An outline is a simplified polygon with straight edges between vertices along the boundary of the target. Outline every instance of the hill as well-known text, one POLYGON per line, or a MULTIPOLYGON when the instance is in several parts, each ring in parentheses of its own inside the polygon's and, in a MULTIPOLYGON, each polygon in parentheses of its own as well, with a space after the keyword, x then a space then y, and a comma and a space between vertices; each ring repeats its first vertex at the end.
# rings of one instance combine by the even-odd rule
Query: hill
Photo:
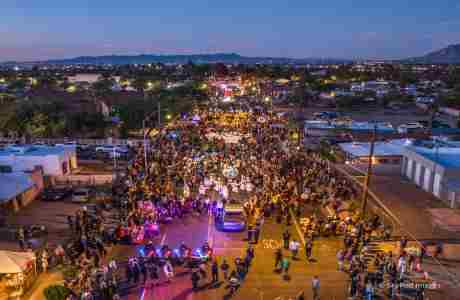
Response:
POLYGON ((421 57, 409 58, 406 62, 413 63, 436 64, 460 64, 460 44, 454 44, 442 49, 435 51, 429 53, 421 57))
POLYGON ((43 64, 60 65, 64 64, 68 65, 81 64, 108 65, 142 64, 159 63, 184 64, 188 62, 198 63, 212 63, 253 64, 309 64, 332 63, 343 63, 352 62, 344 59, 318 58, 305 58, 299 59, 295 58, 273 57, 250 57, 244 56, 234 53, 216 53, 214 54, 202 54, 180 55, 156 55, 152 54, 132 55, 118 55, 96 56, 84 56, 67 59, 55 59, 43 61, 27 62, 13 62, 3 63, 8 65, 17 64, 43 64))

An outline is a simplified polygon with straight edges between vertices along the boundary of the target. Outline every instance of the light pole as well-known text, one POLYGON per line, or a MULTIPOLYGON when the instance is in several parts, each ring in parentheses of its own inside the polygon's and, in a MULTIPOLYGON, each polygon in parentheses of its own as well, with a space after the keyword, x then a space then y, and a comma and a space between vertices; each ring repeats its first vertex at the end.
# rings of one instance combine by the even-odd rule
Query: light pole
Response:
POLYGON ((375 142, 377 134, 377 125, 374 125, 374 128, 371 142, 370 146, 370 150, 368 160, 368 166, 363 189, 361 208, 361 212, 362 220, 363 218, 364 220, 366 211, 368 194, 369 187, 371 175, 372 175, 372 158, 373 160, 375 142))
MULTIPOLYGON (((146 122, 150 120, 150 118, 154 115, 155 111, 153 111, 143 119, 142 123, 143 133, 143 138, 144 158, 144 163, 145 171, 147 174, 148 170, 148 162, 147 137, 147 133, 146 122)), ((160 130, 161 124, 161 105, 160 101, 158 101, 157 106, 158 127, 160 130)))
POLYGON ((145 171, 146 173, 148 168, 147 151, 147 143, 146 138, 147 132, 145 126, 146 120, 145 118, 142 122, 143 132, 143 139, 144 157, 144 161, 145 171))

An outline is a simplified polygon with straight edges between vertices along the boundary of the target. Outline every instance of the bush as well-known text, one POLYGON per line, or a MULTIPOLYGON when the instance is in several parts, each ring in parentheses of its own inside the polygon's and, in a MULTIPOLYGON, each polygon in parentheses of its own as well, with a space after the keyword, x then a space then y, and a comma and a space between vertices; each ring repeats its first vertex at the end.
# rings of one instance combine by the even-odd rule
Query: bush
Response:
POLYGON ((68 296, 70 294, 70 290, 67 288, 61 285, 51 285, 44 290, 44 295, 47 300, 65 300, 68 296))

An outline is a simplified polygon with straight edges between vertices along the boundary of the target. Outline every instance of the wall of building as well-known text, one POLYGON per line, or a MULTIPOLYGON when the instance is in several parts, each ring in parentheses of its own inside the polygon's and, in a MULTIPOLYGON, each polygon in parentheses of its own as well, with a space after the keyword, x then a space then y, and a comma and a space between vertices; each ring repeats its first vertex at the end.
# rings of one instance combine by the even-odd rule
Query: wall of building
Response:
POLYGON ((42 167, 45 175, 62 175, 62 171, 59 164, 59 160, 58 156, 54 155, 40 156, 33 156, 29 155, 23 156, 17 155, 19 156, 0 156, 0 164, 12 166, 13 172, 20 172, 33 170, 34 168, 38 166, 42 167))
POLYGON ((453 208, 460 207, 460 194, 450 189, 447 183, 452 180, 458 180, 460 177, 460 169, 447 169, 443 166, 413 151, 407 150, 404 156, 401 165, 401 175, 409 180, 425 191, 431 193, 438 198, 446 203, 449 207, 453 208))
POLYGON ((0 156, 0 165, 6 165, 11 166, 14 172, 19 172, 30 171, 34 169, 38 166, 43 169, 44 175, 51 176, 65 175, 63 164, 65 162, 68 174, 72 168, 73 169, 78 168, 76 154, 74 150, 70 151, 66 150, 63 155, 48 155, 40 156, 24 155, 20 155, 0 156))

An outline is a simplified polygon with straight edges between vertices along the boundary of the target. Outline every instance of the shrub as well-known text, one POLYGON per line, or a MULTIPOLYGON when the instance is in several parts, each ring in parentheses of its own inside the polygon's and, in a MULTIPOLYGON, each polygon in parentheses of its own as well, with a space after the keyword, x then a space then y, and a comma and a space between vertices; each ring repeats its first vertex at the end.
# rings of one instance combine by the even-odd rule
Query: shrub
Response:
POLYGON ((67 288, 61 285, 51 285, 44 290, 44 295, 46 299, 47 300, 65 300, 68 296, 70 294, 70 290, 67 288))

